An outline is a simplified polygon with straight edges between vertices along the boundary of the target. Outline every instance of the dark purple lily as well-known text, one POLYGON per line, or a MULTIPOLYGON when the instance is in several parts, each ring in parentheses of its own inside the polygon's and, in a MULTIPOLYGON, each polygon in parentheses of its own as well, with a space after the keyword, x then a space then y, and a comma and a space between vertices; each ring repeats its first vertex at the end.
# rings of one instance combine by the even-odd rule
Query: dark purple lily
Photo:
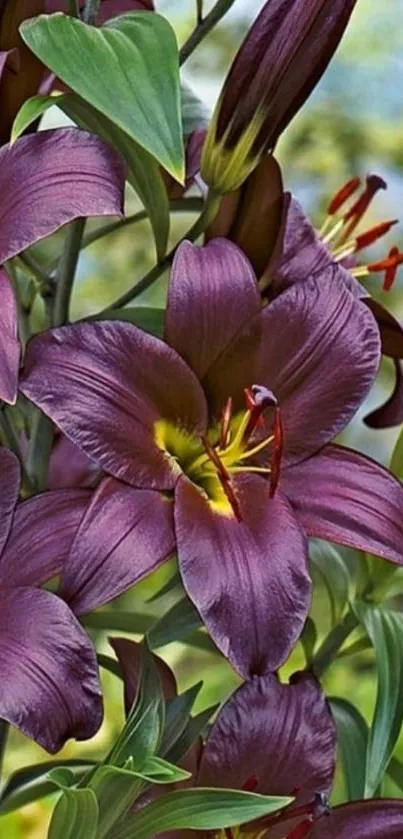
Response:
POLYGON ((364 419, 371 427, 386 427, 400 424, 403 420, 403 378, 401 366, 403 355, 403 330, 401 324, 380 303, 373 299, 359 281, 372 273, 379 272, 384 274, 384 288, 390 289, 403 256, 396 247, 391 248, 390 255, 380 261, 366 265, 357 263, 357 255, 366 247, 389 232, 395 221, 386 221, 357 235, 356 228, 362 221, 377 191, 387 186, 379 176, 369 176, 362 192, 345 211, 345 203, 359 188, 359 178, 353 179, 340 190, 329 204, 329 213, 321 233, 316 231, 293 196, 284 192, 280 169, 275 159, 271 156, 263 159, 241 189, 232 195, 224 197, 218 214, 207 234, 207 240, 217 235, 225 236, 236 243, 249 258, 256 272, 264 299, 269 300, 296 282, 303 281, 309 276, 329 275, 335 285, 346 284, 352 293, 363 299, 374 314, 380 330, 383 355, 392 358, 395 366, 396 382, 394 390, 387 402, 364 419))
POLYGON ((0 448, 0 671, 1 675, 0 716, 34 739, 50 752, 56 752, 70 736, 86 740, 97 731, 102 719, 102 705, 95 652, 89 640, 69 608, 60 598, 39 588, 46 580, 58 575, 91 496, 90 490, 64 490, 39 495, 17 506, 19 487, 19 465, 16 457, 6 449, 0 448))
MULTIPOLYGON (((0 148, 0 266, 13 257, 70 221, 81 216, 122 215, 125 170, 122 161, 112 148, 93 135, 73 129, 42 132, 19 139, 12 146, 6 145, 0 148)), ((16 306, 13 289, 5 271, 0 269, 0 287, 2 304, 0 312, 0 398, 11 404, 15 403, 17 393, 20 350, 17 334, 16 306)))
MULTIPOLYGON (((244 839, 255 839, 258 835, 264 839, 354 839, 401 839, 403 828, 403 801, 390 799, 359 801, 330 808, 328 802, 334 774, 336 743, 334 724, 324 696, 314 677, 301 673, 292 677, 290 684, 280 684, 276 676, 271 675, 246 682, 223 706, 205 744, 195 781, 196 785, 247 789, 270 795, 295 796, 295 801, 280 813, 238 828, 236 834, 244 839)), ((235 830, 224 831, 226 839, 233 839, 235 830)))
POLYGON ((61 430, 110 476, 101 482, 76 537, 63 577, 62 593, 77 613, 87 612, 121 593, 176 551, 184 585, 216 643, 242 675, 276 669, 283 662, 300 633, 309 606, 310 584, 307 572, 307 535, 320 536, 402 562, 403 488, 386 470, 355 452, 328 444, 352 417, 373 382, 379 363, 379 333, 370 311, 343 286, 336 291, 326 277, 294 285, 263 310, 255 277, 244 255, 229 242, 219 239, 200 249, 185 242, 178 251, 171 276, 165 331, 167 344, 130 325, 116 322, 79 324, 43 333, 28 344, 22 391, 45 412, 61 430))
POLYGON ((209 130, 203 154, 201 171, 205 182, 216 191, 225 193, 237 189, 255 167, 264 152, 273 150, 280 135, 309 96, 323 74, 343 35, 357 0, 267 0, 244 40, 226 78, 209 130))

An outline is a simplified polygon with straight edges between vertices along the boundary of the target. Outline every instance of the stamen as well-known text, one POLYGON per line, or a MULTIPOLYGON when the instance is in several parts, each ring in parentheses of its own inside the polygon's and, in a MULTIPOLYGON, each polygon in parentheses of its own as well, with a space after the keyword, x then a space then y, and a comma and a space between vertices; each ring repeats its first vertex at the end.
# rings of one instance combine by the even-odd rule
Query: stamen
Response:
POLYGON ((273 434, 272 434, 252 448, 245 451, 237 458, 238 462, 249 459, 251 457, 259 453, 263 450, 275 439, 273 434))
POLYGON ((313 826, 313 818, 311 817, 306 819, 291 830, 284 839, 304 839, 310 832, 313 826))
POLYGON ((274 424, 274 443, 271 466, 271 474, 269 496, 273 498, 279 482, 281 467, 281 463, 284 445, 284 430, 281 416, 281 412, 279 408, 276 409, 274 424))
MULTIPOLYGON (((322 240, 323 244, 328 244, 334 239, 335 239, 344 226, 344 219, 340 219, 331 229, 326 235, 324 235, 329 225, 323 225, 322 229, 320 230, 319 235, 322 240)), ((330 222, 332 217, 329 217, 330 222)))
POLYGON ((265 387, 258 385, 253 385, 251 389, 245 390, 246 403, 251 415, 247 426, 244 433, 244 440, 248 441, 250 437, 258 426, 263 426, 263 413, 268 407, 277 407, 277 400, 273 393, 265 387))
POLYGON ((397 219, 386 221, 375 226, 363 233, 357 236, 355 241, 356 243, 356 251, 358 251, 369 246, 389 232, 392 227, 398 223, 397 219))
MULTIPOLYGON (((386 269, 384 278, 383 287, 383 291, 389 291, 393 284, 397 274, 398 265, 394 265, 386 269)), ((398 247, 392 247, 389 253, 389 257, 397 257, 399 253, 398 247)))
POLYGON ((224 464, 213 447, 205 436, 202 434, 201 439, 209 458, 216 468, 217 470, 217 476, 221 484, 222 488, 238 522, 242 522, 242 516, 239 503, 231 483, 230 476, 224 464))
POLYGON ((358 177, 354 177, 338 190, 331 200, 329 204, 327 212, 328 216, 332 216, 337 213, 346 202, 357 190, 361 184, 361 179, 358 177))
POLYGON ((347 241, 351 234, 356 228, 368 209, 376 193, 381 189, 387 189, 387 184, 382 178, 376 175, 369 175, 366 179, 366 187, 361 195, 345 215, 344 218, 345 229, 340 239, 340 243, 347 241))
POLYGON ((257 788, 259 781, 258 777, 254 774, 252 774, 244 783, 242 786, 242 790, 252 792, 257 788))
POLYGON ((230 428, 232 416, 232 397, 229 397, 222 411, 220 426, 220 437, 219 446, 222 451, 227 447, 230 437, 230 428))
POLYGON ((378 262, 375 262, 368 265, 368 270, 370 273, 387 270, 398 266, 403 263, 403 252, 401 252, 396 248, 392 248, 387 258, 378 262))

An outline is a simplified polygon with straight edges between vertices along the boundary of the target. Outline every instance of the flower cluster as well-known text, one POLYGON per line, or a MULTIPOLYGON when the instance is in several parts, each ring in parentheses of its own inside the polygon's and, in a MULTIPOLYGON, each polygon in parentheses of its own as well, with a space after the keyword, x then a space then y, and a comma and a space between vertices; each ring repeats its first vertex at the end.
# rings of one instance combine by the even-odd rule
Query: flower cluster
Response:
MULTIPOLYGON (((220 839, 351 839, 399 839, 403 834, 403 802, 397 799, 359 800, 331 808, 329 802, 335 770, 337 734, 332 714, 313 662, 285 683, 278 675, 309 624, 312 589, 309 539, 322 539, 403 566, 403 486, 392 472, 337 439, 363 404, 377 376, 382 354, 394 358, 397 380, 393 396, 366 421, 382 428, 403 421, 403 328, 362 285, 369 273, 382 273, 384 290, 390 290, 403 255, 394 245, 383 259, 362 262, 360 252, 389 232, 395 219, 361 230, 360 226, 376 193, 387 185, 379 176, 351 180, 331 199, 322 229, 316 231, 296 199, 284 190, 281 170, 272 153, 278 138, 318 82, 346 28, 356 0, 267 0, 234 61, 208 131, 193 125, 185 186, 175 184, 154 160, 149 171, 165 199, 182 197, 193 179, 202 189, 204 205, 200 219, 166 261, 170 268, 162 334, 156 335, 127 320, 125 311, 69 323, 69 300, 86 217, 122 215, 125 180, 133 159, 145 166, 153 151, 126 135, 91 100, 87 103, 96 134, 74 127, 37 131, 36 119, 24 123, 24 135, 9 143, 14 118, 28 96, 37 117, 52 87, 69 84, 53 72, 52 53, 46 66, 24 41, 19 26, 28 14, 59 13, 42 21, 60 21, 64 2, 0 3, 0 147, 0 400, 0 716, 54 754, 69 738, 92 738, 103 720, 96 650, 79 619, 118 597, 174 557, 182 594, 214 645, 243 681, 219 711, 206 738, 195 735, 178 756, 191 775, 175 792, 215 788, 282 798, 275 811, 234 823, 212 825, 220 839), (66 224, 70 224, 56 270, 45 270, 29 249, 66 224), (30 312, 36 297, 44 305, 44 329, 34 330, 30 312)), ((104 32, 120 35, 119 22, 134 19, 148 31, 157 17, 149 0, 74 4, 83 38, 99 34, 93 26, 107 23, 104 32)), ((117 766, 123 772, 137 771, 136 785, 119 813, 116 837, 137 835, 134 818, 162 793, 139 784, 153 779, 139 762, 143 742, 117 766)), ((116 637, 112 642, 124 684, 128 720, 148 689, 135 642, 116 637)), ((173 735, 178 698, 174 675, 155 657, 173 735)), ((207 830, 209 823, 169 822, 168 830, 189 826, 207 830)), ((112 836, 104 827, 90 836, 112 836)))

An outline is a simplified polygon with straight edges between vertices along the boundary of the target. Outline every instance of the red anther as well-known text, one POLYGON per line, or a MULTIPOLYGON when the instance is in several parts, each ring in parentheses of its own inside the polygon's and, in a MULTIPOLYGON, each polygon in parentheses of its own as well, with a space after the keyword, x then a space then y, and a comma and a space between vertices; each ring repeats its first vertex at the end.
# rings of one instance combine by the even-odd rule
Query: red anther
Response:
POLYGON ((361 195, 353 205, 347 212, 344 217, 344 221, 346 225, 340 238, 340 245, 348 240, 351 234, 355 229, 365 214, 371 203, 376 193, 381 189, 387 189, 387 184, 382 178, 376 175, 369 175, 366 179, 366 186, 361 195))
MULTIPOLYGON (((383 291, 389 291, 393 284, 397 274, 398 265, 396 264, 386 269, 383 284, 383 291)), ((399 251, 397 247, 392 247, 389 253, 389 257, 398 257, 399 251)))
POLYGON ((310 818, 305 820, 298 825, 286 835, 285 839, 304 839, 310 832, 312 828, 313 824, 313 820, 314 819, 310 818))
POLYGON ((221 460, 216 451, 209 441, 205 435, 201 435, 201 440, 208 456, 217 470, 218 475, 229 482, 230 476, 224 464, 221 460))
POLYGON ((357 190, 361 183, 361 179, 358 177, 354 177, 338 190, 331 200, 329 204, 327 212, 329 216, 334 215, 357 190))
POLYGON ((222 451, 227 447, 229 441, 231 418, 232 420, 232 397, 229 397, 226 402, 222 411, 220 425, 220 440, 219 444, 222 451))
POLYGON ((358 251, 369 246, 388 233, 393 226, 398 223, 397 219, 381 223, 373 227, 356 237, 356 251, 358 251))
POLYGON ((254 774, 252 774, 244 783, 242 786, 242 790, 252 792, 257 788, 259 781, 258 777, 254 774))
POLYGON ((276 408, 273 428, 274 442, 271 463, 270 484, 270 488, 269 492, 270 498, 274 497, 275 492, 279 482, 284 442, 284 432, 280 408, 276 408))
POLYGON ((248 411, 253 411, 256 406, 255 398, 252 389, 248 388, 245 388, 244 391, 245 401, 246 407, 248 411))
POLYGON ((253 385, 251 389, 244 389, 248 409, 251 413, 249 421, 244 433, 244 441, 247 442, 257 427, 264 427, 263 413, 268 408, 277 407, 277 400, 273 393, 265 387, 258 385, 253 385))
POLYGON ((399 265, 403 264, 403 253, 398 250, 395 246, 389 253, 388 257, 383 260, 369 264, 367 268, 370 273, 375 273, 381 271, 387 271, 388 269, 392 269, 399 266, 399 265))

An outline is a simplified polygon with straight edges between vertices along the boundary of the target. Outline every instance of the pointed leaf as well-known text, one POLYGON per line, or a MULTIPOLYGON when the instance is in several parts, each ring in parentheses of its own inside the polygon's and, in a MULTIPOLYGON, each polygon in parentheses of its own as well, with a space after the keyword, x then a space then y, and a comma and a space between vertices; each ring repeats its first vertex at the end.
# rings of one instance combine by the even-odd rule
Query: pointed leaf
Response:
POLYGON ((339 750, 349 801, 358 800, 363 798, 365 786, 365 771, 368 740, 368 726, 358 709, 348 701, 342 698, 331 697, 329 701, 336 725, 339 750))
POLYGON ((127 817, 124 822, 115 829, 114 839, 147 839, 164 831, 183 829, 215 830, 242 824, 270 814, 290 803, 293 799, 287 798, 263 796, 247 792, 224 789, 212 789, 197 788, 174 791, 156 799, 134 814, 127 817))
POLYGON ((23 768, 12 775, 3 789, 0 799, 0 815, 13 811, 45 796, 55 792, 55 781, 50 773, 58 766, 68 768, 77 782, 81 780, 95 764, 89 761, 75 760, 65 760, 59 762, 55 761, 43 763, 23 768))
POLYGON ((182 733, 165 754, 165 757, 172 763, 178 763, 182 758, 196 742, 217 710, 220 705, 216 704, 206 709, 195 716, 190 718, 188 723, 182 733))
POLYGON ((147 635, 150 646, 154 649, 182 639, 202 625, 202 621, 197 611, 189 598, 185 596, 176 603, 171 608, 155 625, 148 633, 147 635))
POLYGON ((321 542, 313 542, 310 546, 310 556, 313 566, 319 573, 326 587, 329 599, 331 610, 331 618, 332 626, 334 626, 340 621, 347 603, 349 592, 349 574, 343 559, 337 550, 327 543, 321 542))
POLYGON ((163 757, 170 752, 188 727, 190 720, 190 714, 191 710, 203 683, 199 682, 186 691, 170 700, 166 705, 165 722, 165 726, 162 741, 160 747, 160 753, 163 757))
POLYGON ((191 777, 191 773, 157 756, 150 756, 146 761, 142 769, 141 776, 144 780, 150 781, 151 783, 164 784, 184 781, 191 777))
POLYGON ((117 821, 121 818, 137 799, 143 787, 143 780, 127 768, 105 765, 97 768, 89 784, 91 789, 97 797, 99 808, 99 819, 97 839, 103 839, 117 821))
POLYGON ((166 19, 157 14, 136 12, 120 16, 108 22, 101 28, 89 26, 74 18, 62 14, 44 15, 25 21, 20 30, 23 39, 37 57, 77 94, 107 117, 152 155, 177 179, 184 182, 184 153, 181 129, 178 51, 174 32, 166 19))
POLYGON ((317 631, 316 626, 312 618, 309 616, 306 620, 300 639, 304 652, 307 668, 310 665, 314 652, 317 640, 317 631))
POLYGON ((383 778, 396 744, 401 728, 403 713, 403 616, 379 606, 365 603, 356 603, 354 607, 359 620, 371 640, 375 651, 378 683, 375 711, 370 731, 367 754, 365 797, 372 797, 383 778))
POLYGON ((11 131, 10 142, 13 143, 37 120, 41 117, 52 107, 58 104, 58 100, 62 97, 62 94, 42 96, 39 95, 31 97, 24 102, 16 116, 11 131))
POLYGON ((48 839, 93 839, 97 839, 98 815, 98 803, 94 792, 89 789, 78 789, 74 790, 65 790, 58 802, 53 813, 48 833, 48 839))

